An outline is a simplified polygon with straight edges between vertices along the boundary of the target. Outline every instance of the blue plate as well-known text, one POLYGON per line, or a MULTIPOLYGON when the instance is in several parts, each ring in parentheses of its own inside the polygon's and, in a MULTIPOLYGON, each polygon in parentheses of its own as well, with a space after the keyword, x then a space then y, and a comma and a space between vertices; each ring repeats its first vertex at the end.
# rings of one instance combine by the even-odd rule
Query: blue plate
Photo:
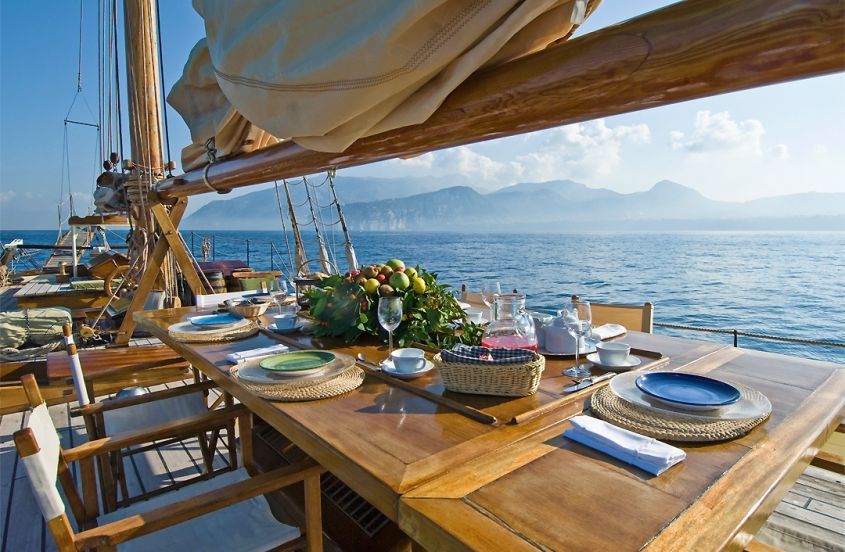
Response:
POLYGON ((196 316, 189 319, 191 324, 198 327, 213 328, 229 326, 239 322, 241 318, 228 313, 220 313, 222 314, 204 315, 196 316))
POLYGON ((664 372, 655 372, 641 375, 635 379, 636 386, 645 394, 661 402, 678 408, 690 410, 705 410, 717 408, 735 403, 741 398, 741 393, 736 387, 724 382, 695 374, 664 372))

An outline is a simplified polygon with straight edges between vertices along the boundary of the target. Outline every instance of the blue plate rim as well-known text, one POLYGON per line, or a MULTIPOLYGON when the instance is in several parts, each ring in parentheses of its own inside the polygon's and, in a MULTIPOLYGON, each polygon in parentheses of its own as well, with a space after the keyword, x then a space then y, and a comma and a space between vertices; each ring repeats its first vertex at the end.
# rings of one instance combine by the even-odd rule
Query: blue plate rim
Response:
POLYGON ((193 325, 198 327, 209 326, 217 326, 237 323, 240 319, 240 318, 230 313, 216 313, 212 314, 199 315, 188 318, 188 321, 193 325), (206 319, 213 317, 228 317, 232 318, 230 322, 204 323, 202 319, 208 320, 206 319))
POLYGON ((665 401, 683 405, 694 406, 711 406, 715 407, 733 404, 740 400, 742 395, 739 389, 729 383, 713 378, 696 374, 669 372, 654 372, 639 375, 635 380, 635 384, 638 389, 649 396, 665 401), (655 393, 645 388, 641 385, 641 380, 649 378, 649 376, 656 377, 684 378, 697 381, 728 388, 733 391, 734 395, 724 401, 715 403, 689 402, 666 397, 655 393))

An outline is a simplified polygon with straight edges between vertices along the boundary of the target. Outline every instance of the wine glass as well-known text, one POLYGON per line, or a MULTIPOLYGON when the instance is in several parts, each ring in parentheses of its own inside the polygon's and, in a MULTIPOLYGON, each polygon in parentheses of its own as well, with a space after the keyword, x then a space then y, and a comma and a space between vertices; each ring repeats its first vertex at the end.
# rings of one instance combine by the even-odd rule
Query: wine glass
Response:
POLYGON ((379 322, 384 329, 388 331, 389 337, 389 347, 388 356, 393 351, 393 342, 392 333, 400 324, 402 320, 402 302, 400 297, 380 297, 378 307, 378 318, 379 322))
POLYGON ((501 294, 501 287, 499 282, 494 280, 491 280, 483 282, 481 290, 481 297, 483 302, 488 308, 490 312, 490 316, 489 320, 491 321, 495 319, 495 314, 493 311, 496 297, 501 294))
POLYGON ((276 277, 274 289, 269 290, 272 299, 272 303, 277 307, 277 314, 281 314, 289 312, 294 313, 298 312, 300 306, 295 302, 291 305, 284 305, 285 302, 288 296, 296 294, 292 283, 283 276, 276 277), (292 289, 294 293, 290 293, 292 289))
POLYGON ((579 354, 584 337, 590 334, 592 329, 591 320, 591 310, 589 302, 573 300, 564 305, 563 314, 567 330, 576 340, 575 365, 568 369, 564 370, 564 374, 571 377, 586 377, 591 375, 590 368, 579 365, 579 354))

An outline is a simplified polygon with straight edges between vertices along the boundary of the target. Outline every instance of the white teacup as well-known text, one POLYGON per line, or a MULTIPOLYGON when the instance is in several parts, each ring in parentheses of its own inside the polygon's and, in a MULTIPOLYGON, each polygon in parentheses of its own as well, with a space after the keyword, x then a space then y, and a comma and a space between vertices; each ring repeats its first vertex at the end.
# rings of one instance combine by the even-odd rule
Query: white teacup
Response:
POLYGON ((390 356, 394 366, 397 372, 410 373, 422 370, 425 366, 425 359, 423 350, 416 348, 404 348, 394 350, 390 356))
POLYGON ((596 347, 600 362, 604 365, 609 366, 618 366, 624 364, 627 360, 631 348, 628 344, 616 342, 599 342, 596 347))
POLYGON ((295 327, 297 319, 297 315, 294 313, 283 313, 285 314, 274 315, 273 318, 275 324, 278 329, 283 330, 291 329, 295 327))
POLYGON ((476 324, 480 324, 482 322, 485 309, 474 307, 469 307, 465 309, 466 315, 468 321, 476 324))

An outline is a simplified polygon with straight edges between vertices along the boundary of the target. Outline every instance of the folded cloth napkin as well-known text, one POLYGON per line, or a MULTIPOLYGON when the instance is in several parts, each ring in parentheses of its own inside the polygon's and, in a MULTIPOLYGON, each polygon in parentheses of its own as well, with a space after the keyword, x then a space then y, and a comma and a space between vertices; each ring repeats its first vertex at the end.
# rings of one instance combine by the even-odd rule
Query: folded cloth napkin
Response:
POLYGON ((515 364, 529 362, 535 358, 535 352, 523 349, 489 348, 478 346, 469 346, 461 344, 455 344, 451 350, 445 350, 441 351, 441 358, 444 362, 476 364, 484 365, 495 364, 515 364))
POLYGON ((598 419, 582 415, 571 418, 572 428, 564 432, 564 436, 575 441, 605 453, 624 462, 629 463, 655 475, 659 475, 675 464, 685 459, 686 453, 682 450, 652 438, 644 436, 608 423, 598 419))
POLYGON ((231 353, 226 356, 226 360, 233 364, 240 364, 252 360, 256 360, 268 357, 276 354, 285 352, 289 350, 288 346, 281 344, 272 345, 272 346, 231 353))
POLYGON ((606 340, 625 334, 627 331, 624 326, 617 324, 605 324, 592 329, 592 336, 601 340, 606 340))

